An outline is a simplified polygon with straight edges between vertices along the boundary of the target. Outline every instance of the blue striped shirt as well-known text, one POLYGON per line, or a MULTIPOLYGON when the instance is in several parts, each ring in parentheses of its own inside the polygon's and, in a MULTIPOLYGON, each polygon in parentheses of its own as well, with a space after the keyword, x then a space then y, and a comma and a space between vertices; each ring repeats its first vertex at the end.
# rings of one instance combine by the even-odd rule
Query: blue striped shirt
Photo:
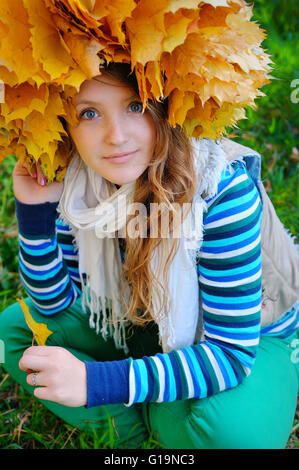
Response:
MULTIPOLYGON (((243 162, 231 162, 222 173, 217 192, 213 197, 206 199, 207 211, 204 215, 204 237, 197 266, 202 302, 204 334, 203 339, 196 344, 177 350, 137 359, 131 357, 122 361, 101 362, 85 362, 87 370, 87 407, 111 403, 125 403, 129 405, 139 402, 162 402, 193 398, 200 399, 237 386, 250 374, 254 363, 260 336, 262 333, 284 337, 298 326, 299 308, 289 312, 276 324, 261 329, 260 323, 261 309, 261 229, 262 205, 258 191, 243 162), (116 386, 121 381, 123 387, 116 386)), ((69 227, 56 218, 56 204, 47 203, 47 210, 37 218, 37 204, 34 212, 16 200, 20 234, 19 267, 21 279, 28 295, 42 314, 53 315, 70 307, 82 295, 78 266, 78 256, 69 227)))

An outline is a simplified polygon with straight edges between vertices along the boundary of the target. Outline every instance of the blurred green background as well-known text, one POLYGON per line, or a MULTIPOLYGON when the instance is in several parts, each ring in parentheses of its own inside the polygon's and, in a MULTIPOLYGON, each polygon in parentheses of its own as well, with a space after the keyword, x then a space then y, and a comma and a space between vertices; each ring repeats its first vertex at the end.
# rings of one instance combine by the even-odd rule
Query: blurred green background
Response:
POLYGON ((283 224, 290 230, 293 235, 299 237, 299 126, 299 61, 298 57, 299 17, 299 3, 295 0, 273 0, 269 2, 258 0, 254 2, 253 18, 267 32, 267 36, 262 45, 273 61, 271 75, 273 79, 271 83, 263 87, 262 91, 267 95, 256 100, 257 110, 248 109, 247 114, 248 119, 240 121, 238 129, 233 128, 231 134, 236 135, 235 141, 253 148, 262 155, 262 179, 269 195, 283 224))
MULTIPOLYGON (((254 20, 266 30, 268 35, 262 45, 271 56, 273 63, 272 82, 261 90, 267 95, 256 100, 257 110, 247 110, 247 119, 240 121, 238 128, 227 129, 229 134, 236 136, 234 140, 258 151, 262 156, 262 180, 282 222, 292 235, 299 237, 299 145, 298 141, 299 127, 298 117, 299 103, 298 20, 299 5, 298 0, 273 0, 269 2, 258 0, 254 2, 254 20)), ((0 365, 0 435, 2 448, 96 448, 100 445, 96 436, 92 438, 78 432, 59 420, 35 400, 29 399, 24 391, 8 377, 0 365)), ((12 172, 16 159, 9 156, 0 167, 0 312, 7 306, 15 301, 16 296, 25 295, 18 276, 18 243, 14 199, 12 188, 12 172)), ((299 448, 298 427, 298 411, 287 448, 299 448)), ((144 444, 147 448, 155 447, 154 441, 144 444)))

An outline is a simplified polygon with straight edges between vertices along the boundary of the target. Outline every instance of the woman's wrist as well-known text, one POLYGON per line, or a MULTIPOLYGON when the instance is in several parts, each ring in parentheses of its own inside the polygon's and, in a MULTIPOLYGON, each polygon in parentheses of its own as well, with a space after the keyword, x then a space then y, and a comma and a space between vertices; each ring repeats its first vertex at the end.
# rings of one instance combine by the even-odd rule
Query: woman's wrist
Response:
POLYGON ((129 375, 130 359, 125 359, 117 361, 92 362, 84 361, 86 367, 87 387, 87 398, 86 409, 95 406, 119 403, 127 403, 129 398, 129 375))
POLYGON ((27 204, 20 201, 15 197, 16 211, 17 218, 19 231, 22 234, 29 234, 33 236, 45 235, 49 236, 55 234, 55 222, 57 214, 56 210, 59 203, 59 201, 55 202, 47 202, 36 204, 27 204))

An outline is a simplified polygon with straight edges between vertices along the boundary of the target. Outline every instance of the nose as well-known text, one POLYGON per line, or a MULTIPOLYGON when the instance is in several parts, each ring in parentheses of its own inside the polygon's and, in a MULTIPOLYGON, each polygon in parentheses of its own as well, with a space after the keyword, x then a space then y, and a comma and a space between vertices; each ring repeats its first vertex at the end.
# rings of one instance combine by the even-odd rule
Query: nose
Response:
POLYGON ((105 140, 108 145, 120 146, 127 142, 128 138, 128 132, 127 127, 125 123, 125 120, 120 117, 122 116, 115 115, 108 118, 106 124, 105 140))

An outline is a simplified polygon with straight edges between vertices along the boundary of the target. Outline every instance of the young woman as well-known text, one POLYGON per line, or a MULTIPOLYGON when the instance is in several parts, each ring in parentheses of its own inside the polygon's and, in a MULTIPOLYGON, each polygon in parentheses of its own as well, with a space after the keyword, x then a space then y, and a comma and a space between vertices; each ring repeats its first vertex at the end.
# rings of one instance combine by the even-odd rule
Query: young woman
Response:
POLYGON ((180 127, 173 128, 168 124, 165 103, 152 102, 143 110, 134 74, 128 74, 128 66, 111 64, 102 74, 84 82, 73 101, 78 119, 77 126, 66 125, 73 151, 64 183, 46 183, 39 165, 31 173, 17 162, 13 176, 20 241, 19 262, 21 279, 28 294, 26 302, 34 319, 47 325, 52 332, 45 346, 31 346, 32 337, 18 303, 11 306, 0 315, 0 332, 5 341, 5 368, 9 374, 56 415, 72 425, 104 432, 112 418, 118 447, 140 447, 151 432, 165 448, 283 448, 288 440, 295 412, 298 387, 298 366, 292 345, 298 333, 299 304, 289 305, 289 309, 275 321, 263 322, 261 251, 262 200, 259 179, 251 170, 259 158, 253 153, 249 159, 237 158, 229 162, 221 146, 209 139, 188 140, 180 127), (182 228, 185 221, 195 222, 197 228, 180 232, 178 237, 170 230, 162 237, 162 222, 171 229, 180 215, 178 228, 182 228), (151 236, 153 228, 158 226, 158 236, 151 236), (164 203, 164 212, 154 211, 164 203), (184 215, 179 209, 184 207, 188 209, 184 215))

